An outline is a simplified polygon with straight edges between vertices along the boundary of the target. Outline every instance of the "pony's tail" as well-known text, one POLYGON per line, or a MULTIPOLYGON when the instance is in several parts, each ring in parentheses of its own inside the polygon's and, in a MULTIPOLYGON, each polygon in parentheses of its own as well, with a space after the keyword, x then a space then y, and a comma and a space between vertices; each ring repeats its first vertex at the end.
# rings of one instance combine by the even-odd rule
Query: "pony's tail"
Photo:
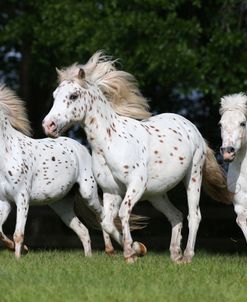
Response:
MULTIPOLYGON (((75 196, 74 210, 79 219, 83 221, 87 227, 97 230, 101 230, 100 220, 99 216, 90 209, 82 198, 79 193, 76 193, 75 196)), ((139 230, 144 228, 148 225, 147 221, 149 218, 144 216, 133 214, 132 215, 131 213, 129 223, 130 221, 130 231, 139 230)), ((121 233, 122 230, 122 226, 121 221, 118 216, 114 221, 114 223, 117 228, 121 233)))
POLYGON ((215 200, 228 204, 231 204, 233 200, 234 194, 235 193, 230 192, 227 187, 227 180, 225 171, 221 167, 217 162, 212 149, 206 144, 206 157, 205 162, 203 168, 203 173, 202 184, 207 194, 215 200))

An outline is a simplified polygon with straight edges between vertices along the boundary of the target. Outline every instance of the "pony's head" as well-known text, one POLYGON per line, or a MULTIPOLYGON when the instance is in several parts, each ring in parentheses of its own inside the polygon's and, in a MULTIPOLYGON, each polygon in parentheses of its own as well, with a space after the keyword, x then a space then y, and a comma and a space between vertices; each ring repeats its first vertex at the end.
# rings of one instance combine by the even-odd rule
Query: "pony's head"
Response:
POLYGON ((114 111, 120 115, 126 116, 138 119, 148 118, 151 114, 148 110, 149 106, 147 100, 141 95, 134 77, 129 73, 116 69, 114 65, 115 61, 112 61, 101 52, 96 52, 85 65, 74 64, 67 68, 61 70, 57 70, 58 73, 59 85, 53 93, 54 101, 53 107, 43 121, 43 127, 46 134, 55 137, 59 135, 73 124, 77 122, 83 122, 85 116, 88 110, 91 110, 94 103, 105 98, 111 105, 114 111))
MULTIPOLYGON (((53 106, 49 113, 43 121, 43 127, 46 134, 53 137, 57 137, 67 129, 74 123, 82 121, 84 117, 89 97, 84 86, 85 82, 85 73, 82 68, 78 68, 77 76, 76 74, 72 80, 64 79, 56 89, 53 93, 54 101, 53 106)), ((61 73, 58 69, 58 74, 61 73)))
POLYGON ((221 105, 220 110, 221 118, 220 123, 221 129, 222 145, 220 149, 222 155, 224 160, 228 162, 232 162, 237 154, 242 148, 246 143, 246 130, 247 108, 247 96, 242 93, 237 94, 229 95, 221 98, 221 105))
POLYGON ((8 119, 8 120, 12 127, 26 135, 30 136, 31 130, 30 123, 27 117, 26 109, 24 105, 24 102, 16 96, 14 92, 6 86, 2 84, 1 86, 0 84, 0 116, 8 119))

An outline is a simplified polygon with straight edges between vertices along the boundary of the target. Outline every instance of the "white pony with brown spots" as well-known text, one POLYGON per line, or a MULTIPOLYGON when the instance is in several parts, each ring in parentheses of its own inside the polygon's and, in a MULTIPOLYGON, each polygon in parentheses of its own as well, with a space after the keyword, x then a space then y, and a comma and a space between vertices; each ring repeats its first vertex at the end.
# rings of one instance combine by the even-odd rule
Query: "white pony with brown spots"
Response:
MULTIPOLYGON (((80 214, 87 221, 88 210, 85 213, 85 206, 83 206, 83 202, 100 217, 102 213, 102 207, 98 198, 97 185, 93 176, 91 162, 91 157, 86 148, 77 142, 71 139, 63 137, 56 139, 41 139, 37 140, 29 137, 30 133, 30 128, 23 102, 7 87, 2 85, 0 89, 0 178, 0 240, 10 249, 15 250, 15 254, 16 258, 20 258, 22 249, 28 249, 23 245, 24 237, 24 231, 29 208, 29 204, 34 205, 39 205, 48 204, 60 217, 79 237, 83 245, 86 257, 91 255, 91 244, 88 230, 76 216, 74 210, 74 201, 69 198, 63 198, 72 188, 77 182, 82 199, 77 199, 76 206, 80 214), (14 241, 10 240, 4 233, 2 227, 8 216, 11 209, 11 203, 15 203, 17 208, 17 212, 15 232, 13 237, 14 241)), ((109 235, 104 233, 106 243, 111 245, 109 235)))
MULTIPOLYGON (((148 200, 157 209, 167 216, 172 226, 172 233, 170 247, 171 259, 176 262, 190 262, 193 256, 197 232, 201 218, 199 203, 202 179, 213 197, 224 202, 230 202, 231 196, 227 190, 225 176, 215 159, 212 151, 208 146, 197 129, 192 123, 181 116, 168 113, 151 117, 146 99, 142 96, 132 75, 126 72, 118 70, 114 67, 114 62, 105 57, 101 52, 96 52, 85 65, 75 64, 63 70, 58 70, 59 85, 54 92, 54 103, 52 109, 43 121, 43 126, 47 135, 56 137, 73 123, 80 122, 85 131, 92 150, 94 176, 104 193, 104 212, 103 223, 105 230, 124 246, 124 256, 127 262, 135 262, 137 245, 133 241, 130 233, 129 222, 130 213, 135 205, 139 200, 148 200), (187 244, 184 254, 181 253, 181 244, 182 214, 168 199, 167 192, 174 187, 183 180, 187 192, 189 215, 188 214, 189 234, 187 244), (114 225, 113 220, 118 212, 122 222, 123 236, 119 233, 114 225)), ((139 244, 139 249, 146 249, 143 245, 139 244)))
POLYGON ((234 193, 234 209, 237 215, 236 221, 243 233, 247 242, 247 164, 247 133, 246 129, 247 117, 247 97, 244 93, 240 93, 222 97, 220 109, 221 118, 220 122, 222 142, 221 151, 224 160, 229 163, 227 179, 229 190, 234 193))

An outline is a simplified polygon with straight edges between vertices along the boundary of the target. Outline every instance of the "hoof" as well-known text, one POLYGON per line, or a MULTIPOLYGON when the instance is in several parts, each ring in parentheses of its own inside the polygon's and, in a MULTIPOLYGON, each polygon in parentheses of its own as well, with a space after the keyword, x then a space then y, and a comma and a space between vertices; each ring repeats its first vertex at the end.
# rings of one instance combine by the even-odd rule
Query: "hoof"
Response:
POLYGON ((193 258, 184 256, 182 257, 176 261, 174 261, 178 264, 188 264, 192 262, 192 259, 193 258))
POLYGON ((13 241, 9 239, 0 232, 0 240, 2 241, 6 248, 12 251, 16 250, 15 249, 15 245, 13 241))
POLYGON ((173 262, 177 263, 182 260, 183 257, 181 253, 174 253, 173 255, 172 253, 170 257, 172 261, 173 262))
POLYGON ((116 255, 116 253, 114 249, 110 249, 112 250, 105 250, 105 253, 109 256, 111 257, 116 255))
POLYGON ((131 255, 133 256, 125 257, 125 262, 128 264, 132 264, 136 262, 137 260, 137 256, 135 255, 131 255))
POLYGON ((29 250, 27 246, 25 245, 23 245, 22 252, 23 256, 24 255, 28 254, 29 250))
POLYGON ((133 241, 132 247, 135 252, 136 252, 137 256, 142 257, 146 255, 147 251, 147 249, 145 245, 139 242, 135 241, 134 243, 133 241))
POLYGON ((13 241, 9 240, 3 240, 4 245, 6 246, 8 250, 13 251, 15 250, 15 245, 13 241))
POLYGON ((92 252, 91 251, 86 253, 85 252, 85 257, 89 258, 92 257, 92 252))

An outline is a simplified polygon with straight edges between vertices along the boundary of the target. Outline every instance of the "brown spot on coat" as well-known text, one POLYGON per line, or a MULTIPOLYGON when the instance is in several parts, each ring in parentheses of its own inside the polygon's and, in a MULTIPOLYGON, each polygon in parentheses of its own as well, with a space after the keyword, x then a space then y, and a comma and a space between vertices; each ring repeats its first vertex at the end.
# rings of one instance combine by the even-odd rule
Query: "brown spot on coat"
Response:
POLYGON ((111 136, 111 129, 109 128, 107 128, 107 133, 110 138, 111 136))
POLYGON ((95 121, 95 117, 92 117, 89 123, 89 124, 93 124, 95 121))

